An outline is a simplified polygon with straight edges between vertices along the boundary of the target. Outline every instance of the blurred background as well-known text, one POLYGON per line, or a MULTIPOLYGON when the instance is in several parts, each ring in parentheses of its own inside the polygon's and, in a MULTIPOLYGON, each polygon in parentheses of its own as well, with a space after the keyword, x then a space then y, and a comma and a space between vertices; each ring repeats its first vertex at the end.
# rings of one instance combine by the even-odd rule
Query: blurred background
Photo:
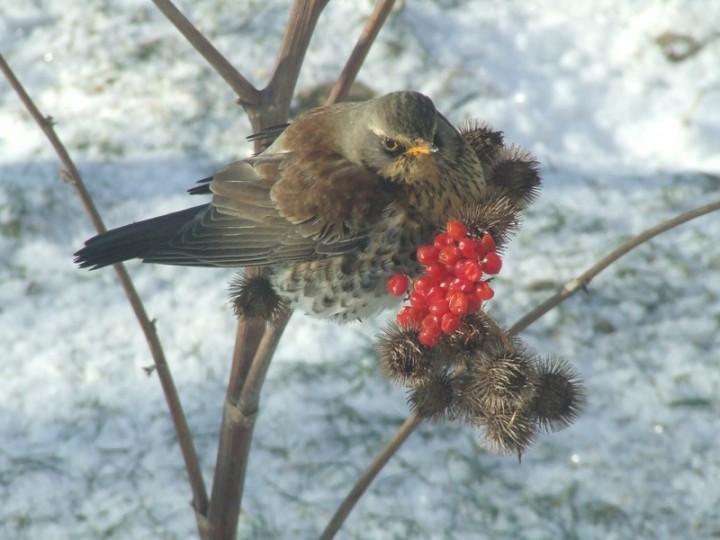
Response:
MULTIPOLYGON (((507 252, 490 313, 506 327, 622 242, 658 222, 718 198, 720 186, 720 2, 527 0, 523 2, 421 0, 398 2, 358 77, 370 94, 410 88, 426 93, 453 123, 480 119, 505 132, 506 141, 530 149, 541 163, 545 186, 507 252)), ((654 239, 615 264, 577 295, 533 325, 522 336, 542 355, 566 358, 581 372, 589 393, 585 413, 566 431, 542 436, 522 459, 491 455, 480 444, 481 434, 459 424, 424 425, 415 433, 370 488, 337 538, 346 539, 506 539, 715 538, 720 536, 720 440, 720 218, 712 214, 654 239)), ((153 362, 112 270, 88 272, 75 269, 71 256, 93 232, 71 188, 58 180, 59 161, 4 80, 0 93, 0 538, 196 538, 188 483, 158 380, 142 370, 153 362)), ((250 154, 249 124, 233 93, 149 1, 118 0, 90 3, 37 0, 0 5, 0 50, 70 150, 109 227, 194 205, 184 191, 226 163, 250 154)), ((316 538, 362 469, 408 413, 403 391, 384 381, 375 362, 375 336, 392 312, 360 324, 337 326, 295 314, 265 383, 246 486, 240 538, 316 538)), ((211 477, 236 324, 226 297, 232 271, 132 264, 127 265, 160 333, 195 439, 207 482, 211 477)), ((212 0, 178 5, 239 70, 260 88, 267 82, 289 13, 289 2, 274 0, 235 2, 212 0)), ((368 1, 332 0, 321 17, 296 89, 306 100, 337 77, 374 4, 368 1)))

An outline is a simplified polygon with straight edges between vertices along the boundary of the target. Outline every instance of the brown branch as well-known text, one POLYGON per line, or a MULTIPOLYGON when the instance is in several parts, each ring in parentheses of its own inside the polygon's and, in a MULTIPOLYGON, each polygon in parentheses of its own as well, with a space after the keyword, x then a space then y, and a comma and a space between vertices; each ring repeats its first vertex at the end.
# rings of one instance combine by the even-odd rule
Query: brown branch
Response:
POLYGON ((175 6, 170 0, 152 0, 156 6, 183 35, 192 46, 196 49, 239 96, 239 102, 245 106, 255 106, 261 104, 261 93, 219 52, 175 6))
POLYGON ((720 210, 720 200, 706 205, 699 207, 674 217, 644 231, 626 242, 604 257, 580 276, 570 280, 553 296, 542 303, 511 326, 508 332, 512 334, 519 333, 552 309, 580 290, 584 290, 589 284, 592 279, 618 259, 632 250, 656 236, 691 220, 712 212, 720 210))
MULTIPOLYGON (((207 514, 207 524, 208 538, 219 539, 235 538, 255 421, 259 404, 261 388, 274 353, 291 314, 289 311, 285 317, 267 326, 241 317, 238 323, 233 358, 218 446, 218 452, 210 502, 207 514)), ((260 104, 243 103, 248 116, 255 131, 286 121, 292 95, 305 54, 320 14, 328 0, 296 0, 288 23, 288 27, 276 61, 275 70, 267 87, 262 91, 260 104)))
MULTIPOLYGON (((147 341, 171 415, 186 466, 193 495, 193 503, 199 528, 203 526, 202 521, 208 502, 207 495, 195 449, 178 394, 154 325, 150 320, 139 296, 123 264, 115 264, 114 268, 147 341)), ((1 54, 0 57, 0 69, 34 120, 43 131, 58 155, 65 168, 63 175, 75 189, 98 234, 106 230, 103 222, 77 168, 53 128, 50 119, 42 115, 1 54)))
POLYGON ((333 87, 325 104, 332 104, 344 100, 356 79, 358 73, 365 60, 367 55, 379 32, 386 20, 395 3, 395 0, 380 0, 368 20, 364 29, 345 66, 340 76, 333 87))
POLYGON ((277 345, 290 316, 288 315, 281 320, 268 326, 259 344, 249 372, 239 402, 226 401, 221 431, 215 475, 207 519, 212 531, 211 537, 215 540, 229 540, 235 538, 243 491, 255 422, 259 408, 260 391, 277 345))
MULTIPOLYGON (((577 278, 568 281, 558 293, 530 312, 510 327, 507 334, 517 334, 578 291, 584 289, 594 277, 624 255, 653 237, 698 217, 720 210, 720 200, 706 205, 702 206, 665 221, 637 235, 606 256, 577 278)), ((320 540, 329 540, 333 538, 360 498, 383 467, 423 420, 412 412, 383 448, 376 455, 336 511, 327 527, 320 537, 320 540)))
POLYGON ((249 118, 255 131, 274 125, 279 125, 287 120, 291 101, 303 61, 319 17, 329 0, 296 0, 289 17, 287 28, 282 42, 278 51, 272 76, 268 85, 262 92, 262 107, 246 107, 249 118))

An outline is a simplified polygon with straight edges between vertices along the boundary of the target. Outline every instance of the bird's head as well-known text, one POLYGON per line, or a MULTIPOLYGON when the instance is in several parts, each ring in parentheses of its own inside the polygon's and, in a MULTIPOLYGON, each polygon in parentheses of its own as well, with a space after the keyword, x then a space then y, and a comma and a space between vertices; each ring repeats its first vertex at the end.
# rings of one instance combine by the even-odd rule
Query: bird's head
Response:
POLYGON ((391 93, 364 103, 358 110, 359 115, 357 128, 363 131, 358 140, 363 141, 358 148, 361 162, 367 167, 388 180, 407 183, 427 177, 435 166, 434 156, 438 151, 436 132, 437 131, 438 115, 433 103, 428 97, 416 92, 405 91, 391 93))

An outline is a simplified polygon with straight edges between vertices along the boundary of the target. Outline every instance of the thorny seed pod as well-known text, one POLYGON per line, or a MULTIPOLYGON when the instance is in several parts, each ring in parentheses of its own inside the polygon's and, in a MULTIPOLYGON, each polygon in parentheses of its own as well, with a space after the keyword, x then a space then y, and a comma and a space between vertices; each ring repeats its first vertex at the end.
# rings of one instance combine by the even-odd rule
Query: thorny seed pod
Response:
POLYGON ((237 317, 243 316, 250 319, 272 322, 288 312, 289 306, 275 291, 266 275, 258 273, 257 269, 247 269, 237 274, 230 286, 230 299, 233 306, 234 312, 237 317))
POLYGON ((517 209, 524 209, 535 200, 540 189, 541 183, 539 171, 539 164, 527 150, 516 146, 504 147, 495 153, 489 166, 490 171, 486 179, 489 187, 494 188, 500 195, 506 197, 517 209))
MULTIPOLYGON (((504 145, 504 139, 502 131, 494 131, 491 126, 483 122, 475 121, 460 126, 459 130, 462 136, 469 144, 473 149, 483 165, 484 168, 492 163, 494 158, 498 151, 502 149, 504 145)), ((486 178, 490 172, 486 169, 486 178)))
POLYGON ((409 391, 407 399, 412 411, 419 416, 432 422, 456 419, 457 415, 456 405, 458 393, 456 379, 452 374, 444 373, 438 373, 418 383, 414 388, 409 391))
POLYGON ((418 329, 414 327, 402 327, 392 321, 379 337, 378 350, 381 369, 386 377, 392 381, 397 382, 405 386, 412 386, 431 375, 435 353, 434 349, 421 344, 418 339, 418 329))
POLYGON ((488 341, 497 341, 498 337, 493 334, 494 325, 490 324, 488 316, 482 311, 467 314, 462 317, 460 327, 454 332, 445 336, 440 344, 447 350, 446 354, 449 356, 458 357, 464 360, 477 351, 494 345, 488 341))
POLYGON ((503 249, 518 227, 520 220, 520 211, 512 200, 500 193, 495 193, 491 191, 485 199, 476 204, 468 205, 460 209, 458 213, 452 217, 461 221, 466 224, 470 237, 480 238, 487 233, 491 234, 499 250, 503 249))
POLYGON ((585 403, 586 392, 575 369, 566 360, 544 359, 539 363, 534 383, 535 391, 531 405, 531 411, 541 428, 550 431, 557 431, 566 427, 574 421, 580 413, 585 403))
POLYGON ((477 354, 474 363, 469 368, 462 390, 463 409, 471 413, 487 416, 503 413, 513 412, 524 409, 533 397, 535 389, 534 384, 536 370, 532 356, 526 353, 523 347, 518 347, 496 356, 484 351, 477 354))
POLYGON ((491 450, 500 453, 509 453, 516 454, 520 460, 522 454, 533 442, 537 432, 536 421, 524 408, 513 411, 505 411, 478 418, 476 423, 484 429, 484 440, 491 450))

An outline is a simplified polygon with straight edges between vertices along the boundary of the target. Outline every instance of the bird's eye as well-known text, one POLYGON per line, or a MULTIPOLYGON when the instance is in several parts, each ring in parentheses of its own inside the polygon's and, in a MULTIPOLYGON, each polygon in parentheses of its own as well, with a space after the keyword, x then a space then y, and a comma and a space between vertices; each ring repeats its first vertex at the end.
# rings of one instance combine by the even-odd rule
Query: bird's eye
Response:
POLYGON ((398 153, 400 146, 394 139, 386 137, 382 142, 384 149, 388 152, 392 154, 398 153))
POLYGON ((441 148, 442 146, 442 144, 439 133, 436 133, 433 139, 433 145, 437 148, 441 148))

